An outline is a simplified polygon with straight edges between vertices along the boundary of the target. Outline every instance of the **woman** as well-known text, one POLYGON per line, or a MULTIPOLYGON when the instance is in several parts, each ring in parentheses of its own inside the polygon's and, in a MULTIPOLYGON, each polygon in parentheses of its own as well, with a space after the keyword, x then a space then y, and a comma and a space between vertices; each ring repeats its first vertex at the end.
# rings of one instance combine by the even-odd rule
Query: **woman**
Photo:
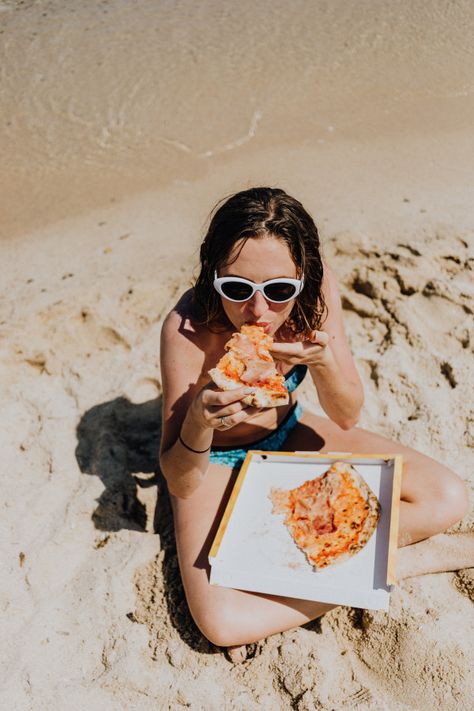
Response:
MULTIPOLYGON (((409 545, 443 531, 466 515, 468 504, 466 485, 456 474, 429 457, 356 426, 364 399, 363 389, 344 331, 340 300, 335 275, 321 257, 316 225, 300 203, 280 189, 257 188, 239 192, 221 205, 214 214, 201 249, 201 270, 193 289, 185 293, 167 317, 162 330, 161 361, 163 388, 163 429, 160 466, 167 481, 173 511, 179 564, 188 604, 197 626, 213 644, 228 647, 230 658, 237 662, 245 658, 245 645, 319 617, 336 605, 231 589, 209 585, 208 552, 246 449, 375 452, 402 453, 404 461, 401 493, 399 547, 409 545), (243 404, 248 388, 221 392, 206 375, 224 353, 224 344, 244 323, 261 325, 276 341, 272 352, 291 392, 289 406, 259 409, 243 404), (312 377, 326 418, 306 412, 297 404, 294 392, 304 375, 312 377)), ((448 568, 448 563, 434 557, 424 565, 400 554, 396 569, 399 577, 448 568)))

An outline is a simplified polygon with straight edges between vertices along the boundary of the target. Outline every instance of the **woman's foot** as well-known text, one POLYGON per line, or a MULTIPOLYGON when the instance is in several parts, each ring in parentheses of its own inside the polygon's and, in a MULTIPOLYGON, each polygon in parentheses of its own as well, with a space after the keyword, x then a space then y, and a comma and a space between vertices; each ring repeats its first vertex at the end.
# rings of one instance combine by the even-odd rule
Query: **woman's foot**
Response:
POLYGON ((247 658, 247 649, 246 645, 241 645, 239 646, 231 646, 226 649, 228 659, 235 664, 244 662, 247 658))
POLYGON ((441 533, 413 544, 402 547, 397 550, 397 559, 396 570, 398 580, 421 575, 440 572, 447 572, 474 567, 474 532, 466 533, 441 533))

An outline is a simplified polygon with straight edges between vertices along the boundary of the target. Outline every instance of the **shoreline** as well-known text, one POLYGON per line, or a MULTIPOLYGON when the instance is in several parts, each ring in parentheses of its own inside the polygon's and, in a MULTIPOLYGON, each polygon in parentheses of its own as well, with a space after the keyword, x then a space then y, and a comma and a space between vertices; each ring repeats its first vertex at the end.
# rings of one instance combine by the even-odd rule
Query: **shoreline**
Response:
POLYGON ((132 220, 145 233, 150 234, 157 219, 181 231, 181 216, 187 229, 190 219, 197 222, 202 232, 180 238, 180 243, 191 250, 197 246, 209 214, 216 202, 226 195, 251 186, 267 184, 282 187, 303 203, 313 216, 321 233, 331 235, 351 229, 369 236, 379 235, 387 243, 401 233, 430 231, 438 227, 466 231, 474 230, 474 206, 470 187, 474 182, 474 166, 467 158, 472 141, 471 133, 458 132, 441 134, 442 140, 435 136, 403 136, 394 146, 390 137, 377 137, 368 142, 345 141, 335 136, 331 143, 311 147, 303 142, 290 147, 250 151, 240 148, 238 153, 220 157, 205 177, 197 180, 176 180, 160 189, 131 194, 53 221, 27 229, 25 225, 12 238, 0 239, 0 252, 15 249, 14 244, 40 241, 60 232, 77 229, 85 240, 92 239, 91 234, 83 234, 84 227, 92 231, 99 242, 108 225, 115 224, 119 230, 131 229, 132 220))
MULTIPOLYGON (((326 186, 346 183, 346 170, 368 186, 371 178, 360 176, 359 161, 375 172, 376 192, 385 172, 397 183, 429 184, 433 184, 442 198, 442 190, 472 183, 471 138, 474 119, 474 70, 470 46, 474 16, 468 0, 456 0, 447 11, 443 4, 418 1, 403 12, 385 0, 378 4, 340 0, 315 8, 300 0, 291 9, 282 0, 257 6, 248 0, 216 11, 214 0, 205 0, 182 17, 175 7, 144 2, 137 13, 119 0, 105 0, 102 8, 88 0, 81 7, 53 0, 30 3, 6 0, 0 8, 0 19, 4 40, 0 55, 5 70, 0 95, 5 118, 0 137, 3 160, 0 183, 4 204, 0 225, 0 241, 8 241, 72 216, 80 217, 92 209, 102 210, 144 193, 159 193, 183 185, 211 184, 214 172, 226 177, 205 195, 204 205, 241 187, 243 177, 251 183, 278 183, 296 193, 303 189, 302 201, 325 210, 331 199, 326 186), (268 31, 262 38, 253 20, 264 17, 268 31), (299 153, 302 166, 290 157, 299 153), (308 180, 315 195, 305 188, 308 180), (312 160, 304 161, 305 150, 312 160)), ((391 201, 388 190, 378 206, 391 201)), ((463 205, 472 210, 464 191, 463 205)))

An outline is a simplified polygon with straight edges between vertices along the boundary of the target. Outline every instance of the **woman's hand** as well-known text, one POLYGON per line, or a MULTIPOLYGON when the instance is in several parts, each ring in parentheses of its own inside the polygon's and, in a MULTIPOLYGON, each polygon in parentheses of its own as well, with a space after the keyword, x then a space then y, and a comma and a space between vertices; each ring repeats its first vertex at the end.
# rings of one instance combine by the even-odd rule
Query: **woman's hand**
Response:
POLYGON ((327 333, 323 331, 312 331, 309 335, 304 337, 304 339, 275 342, 270 349, 275 360, 282 361, 293 365, 300 364, 305 364, 309 366, 321 364, 327 362, 331 355, 329 347, 329 337, 327 333))
POLYGON ((223 431, 231 428, 244 421, 248 420, 262 409, 253 407, 241 402, 245 397, 254 392, 254 388, 244 387, 228 391, 220 391, 211 381, 196 396, 191 405, 188 417, 200 428, 208 428, 223 431))

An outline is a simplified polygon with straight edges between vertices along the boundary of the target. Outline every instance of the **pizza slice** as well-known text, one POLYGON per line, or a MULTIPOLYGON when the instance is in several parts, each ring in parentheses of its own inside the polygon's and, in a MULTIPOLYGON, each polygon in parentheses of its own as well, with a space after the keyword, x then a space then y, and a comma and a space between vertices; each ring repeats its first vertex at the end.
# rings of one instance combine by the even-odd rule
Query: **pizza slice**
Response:
POLYGON ((282 513, 286 514, 284 522, 297 546, 304 552, 309 563, 317 570, 346 561, 363 549, 376 529, 381 509, 380 503, 363 478, 350 463, 336 460, 324 474, 306 482, 294 489, 288 490, 273 488, 269 496, 273 504, 272 513, 278 514, 282 513))
POLYGON ((284 376, 277 371, 275 363, 269 349, 273 342, 272 337, 266 333, 261 326, 243 325, 239 333, 234 333, 225 346, 226 353, 209 373, 214 383, 223 390, 231 390, 246 386, 252 386, 256 391, 242 400, 247 404, 259 407, 270 407, 283 405, 289 403, 289 396, 285 384, 284 376))

